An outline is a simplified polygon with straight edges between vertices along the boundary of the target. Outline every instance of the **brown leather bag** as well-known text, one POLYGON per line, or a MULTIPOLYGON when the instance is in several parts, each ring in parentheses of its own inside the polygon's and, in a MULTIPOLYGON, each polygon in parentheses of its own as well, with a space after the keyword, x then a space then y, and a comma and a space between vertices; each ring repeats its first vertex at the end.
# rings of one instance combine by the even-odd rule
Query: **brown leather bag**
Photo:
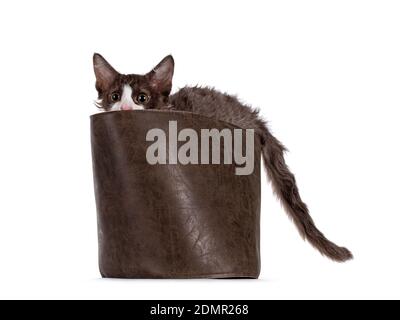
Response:
POLYGON ((236 164, 160 164, 150 165, 146 159, 146 150, 153 142, 146 141, 146 134, 151 129, 160 127, 168 136, 169 120, 177 121, 178 130, 191 127, 200 135, 200 129, 235 129, 232 125, 192 113, 164 111, 122 111, 95 114, 91 116, 91 135, 94 181, 98 223, 99 259, 100 272, 103 277, 132 278, 258 278, 260 270, 260 250, 259 246, 260 222, 260 144, 256 138, 254 172, 250 175, 235 175, 236 164))

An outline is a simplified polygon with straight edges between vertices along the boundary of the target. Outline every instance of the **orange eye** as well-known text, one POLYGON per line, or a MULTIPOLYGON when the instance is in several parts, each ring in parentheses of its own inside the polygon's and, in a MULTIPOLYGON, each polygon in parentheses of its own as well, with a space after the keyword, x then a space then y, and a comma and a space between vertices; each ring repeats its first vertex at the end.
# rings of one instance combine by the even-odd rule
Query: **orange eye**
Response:
POLYGON ((140 93, 137 97, 137 100, 138 102, 143 104, 148 102, 149 98, 149 96, 144 93, 140 93))

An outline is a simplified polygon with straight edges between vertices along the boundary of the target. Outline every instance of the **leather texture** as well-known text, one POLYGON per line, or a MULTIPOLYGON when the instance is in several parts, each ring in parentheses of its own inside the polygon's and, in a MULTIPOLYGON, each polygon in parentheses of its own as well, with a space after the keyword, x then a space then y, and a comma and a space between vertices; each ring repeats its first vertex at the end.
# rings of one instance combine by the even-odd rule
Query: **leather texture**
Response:
POLYGON ((150 165, 146 159, 146 150, 153 142, 146 142, 146 135, 149 129, 160 128, 168 135, 169 120, 177 121, 178 131, 185 128, 192 128, 200 135, 200 129, 235 129, 233 125, 188 112, 144 110, 99 113, 91 116, 91 137, 95 195, 97 210, 100 272, 103 277, 122 278, 258 278, 260 270, 259 230, 260 222, 260 142, 255 138, 255 155, 254 172, 247 176, 235 175, 235 164, 189 165, 178 164, 150 165))

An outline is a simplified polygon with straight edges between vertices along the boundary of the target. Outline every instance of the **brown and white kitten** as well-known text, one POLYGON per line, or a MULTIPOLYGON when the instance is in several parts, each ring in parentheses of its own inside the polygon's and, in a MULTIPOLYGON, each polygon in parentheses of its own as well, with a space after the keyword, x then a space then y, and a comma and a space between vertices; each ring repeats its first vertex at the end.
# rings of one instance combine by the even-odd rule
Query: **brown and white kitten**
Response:
POLYGON ((260 118, 258 110, 254 110, 249 106, 240 103, 236 97, 222 93, 210 88, 186 87, 171 95, 172 81, 174 69, 174 61, 172 56, 165 57, 155 68, 145 75, 130 74, 126 75, 118 73, 100 54, 94 54, 93 60, 96 79, 96 87, 98 94, 97 106, 104 111, 144 109, 165 109, 194 112, 205 116, 232 123, 242 128, 253 129, 257 132, 262 146, 263 161, 269 178, 276 194, 282 203, 286 211, 297 227, 302 237, 306 239, 324 255, 336 261, 342 262, 352 258, 352 254, 348 249, 338 246, 326 238, 316 227, 310 215, 307 207, 300 197, 295 178, 287 166, 284 159, 285 148, 270 132, 265 122, 260 118))

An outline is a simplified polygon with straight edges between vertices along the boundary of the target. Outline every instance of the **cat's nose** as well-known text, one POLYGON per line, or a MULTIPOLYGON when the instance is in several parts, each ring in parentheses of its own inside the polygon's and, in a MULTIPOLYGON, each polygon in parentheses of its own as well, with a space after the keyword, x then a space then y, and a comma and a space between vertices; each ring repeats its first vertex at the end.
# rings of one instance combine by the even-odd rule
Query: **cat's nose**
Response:
POLYGON ((121 110, 132 110, 132 107, 131 106, 127 104, 123 104, 121 107, 121 110))

